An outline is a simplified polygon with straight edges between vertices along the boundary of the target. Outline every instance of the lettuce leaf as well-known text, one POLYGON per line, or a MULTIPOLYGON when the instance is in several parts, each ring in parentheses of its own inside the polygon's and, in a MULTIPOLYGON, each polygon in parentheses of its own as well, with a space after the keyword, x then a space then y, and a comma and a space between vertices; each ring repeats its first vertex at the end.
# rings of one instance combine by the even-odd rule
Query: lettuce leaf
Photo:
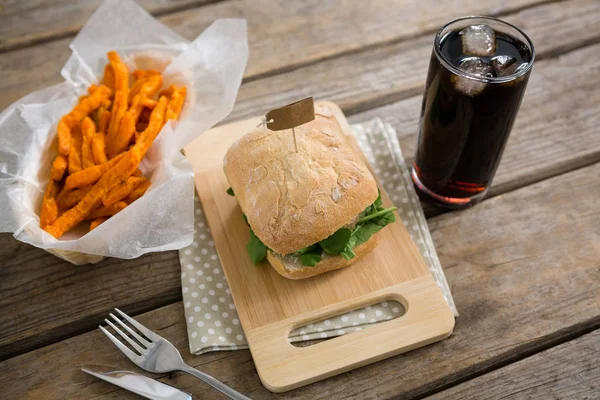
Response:
POLYGON ((304 266, 312 267, 316 266, 317 263, 321 261, 322 257, 322 253, 321 249, 316 246, 316 248, 310 251, 308 251, 300 255, 300 257, 301 261, 304 266))
POLYGON ((346 246, 351 237, 352 231, 347 228, 341 228, 333 234, 327 238, 319 242, 319 245, 326 254, 334 256, 339 254, 346 246))
POLYGON ((255 235, 252 229, 250 229, 250 239, 246 247, 251 259, 254 264, 258 264, 265 258, 267 249, 266 245, 255 235))
MULTIPOLYGON (((354 248, 366 242, 377 232, 396 220, 394 214, 397 207, 383 208, 380 192, 378 198, 360 214, 356 225, 353 230, 346 228, 341 228, 333 234, 319 242, 296 251, 293 255, 298 256, 304 266, 313 267, 322 260, 323 253, 333 256, 340 255, 347 259, 351 259, 355 257, 354 248)), ((250 227, 250 240, 247 245, 247 250, 254 264, 258 264, 265 258, 268 248, 254 233, 250 227)), ((233 195, 233 191, 229 188, 228 193, 233 195)), ((245 214, 244 219, 247 221, 245 214)))
POLYGON ((395 222, 395 218, 394 211, 398 208, 394 207, 385 209, 382 205, 381 194, 379 193, 377 200, 360 214, 358 221, 346 246, 340 253, 347 260, 354 258, 356 255, 353 250, 356 247, 367 242, 372 236, 374 234, 382 229, 389 224, 395 222))

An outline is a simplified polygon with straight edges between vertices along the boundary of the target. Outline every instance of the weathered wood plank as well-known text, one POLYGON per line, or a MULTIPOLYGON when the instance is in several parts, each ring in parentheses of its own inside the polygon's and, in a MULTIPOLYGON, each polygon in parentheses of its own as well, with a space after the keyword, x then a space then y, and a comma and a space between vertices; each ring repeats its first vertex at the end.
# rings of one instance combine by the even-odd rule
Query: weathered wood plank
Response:
MULTIPOLYGON (((147 310, 179 299, 179 268, 177 254, 167 253, 130 261, 108 261, 97 267, 73 267, 44 252, 16 242, 8 235, 0 235, 3 244, 0 248, 0 275, 0 292, 9 293, 5 299, 0 299, 0 308, 13 307, 11 313, 0 313, 0 359, 13 355, 75 333, 91 329, 100 321, 99 315, 115 305, 136 311, 147 310), (111 289, 100 290, 92 295, 88 293, 89 282, 101 281, 103 285, 120 285, 137 276, 137 287, 144 288, 117 298, 111 289), (38 286, 49 274, 47 264, 51 264, 52 290, 39 291, 38 286), (69 310, 72 302, 77 303, 77 314, 69 310), (57 297, 52 292, 69 293, 67 297, 57 297), (157 270, 147 267, 147 263, 156 263, 157 270), (160 286, 154 274, 161 272, 160 286), (26 278, 21 275, 24 269, 29 270, 26 278), (19 286, 13 283, 28 278, 19 286), (40 309, 36 304, 46 304, 40 309), (50 318, 47 310, 53 310, 50 318)), ((600 100, 600 93, 595 89, 600 83, 600 61, 596 55, 600 49, 600 44, 571 52, 560 58, 541 61, 534 69, 526 96, 491 192, 497 194, 600 160, 600 137, 596 134, 600 121, 600 117, 596 111, 600 100)), ((410 161, 415 150, 417 121, 419 116, 420 97, 413 97, 396 103, 353 116, 351 120, 355 122, 378 116, 392 123, 398 131, 404 153, 410 161)), ((346 106, 358 82, 372 82, 377 76, 386 74, 386 68, 395 68, 393 63, 379 71, 371 60, 371 66, 357 75, 350 75, 352 62, 344 61, 349 74, 327 78, 327 68, 318 74, 319 64, 307 68, 322 79, 313 82, 313 94, 323 98, 334 98, 346 106), (345 95, 336 95, 335 87, 345 95)), ((239 113, 261 112, 269 101, 273 104, 279 100, 277 91, 270 89, 272 84, 285 85, 284 81, 278 79, 266 86, 270 92, 258 94, 256 81, 242 86, 239 113), (250 96, 245 90, 249 90, 256 95, 256 108, 252 109, 250 96)), ((297 98, 304 94, 302 84, 296 88, 278 87, 284 92, 295 91, 297 98)), ((353 58, 356 65, 370 62, 368 57, 360 60, 353 58)), ((395 76, 400 81, 404 79, 402 72, 395 76)), ((588 5, 587 0, 572 3, 588 5)), ((386 89, 382 82, 376 86, 386 89)), ((387 65, 384 57, 380 65, 387 65)), ((288 74, 294 79, 296 72, 288 74)))
POLYGON ((461 384, 426 398, 430 400, 487 399, 491 400, 510 399, 559 399, 584 400, 596 398, 600 392, 600 329, 581 337, 537 354, 528 358, 461 384))
POLYGON ((10 234, 0 234, 0 342, 0 360, 92 329, 104 318, 109 307, 121 307, 135 313, 147 311, 181 299, 179 259, 176 252, 156 253, 132 260, 107 259, 99 264, 76 267, 42 250, 17 241, 10 234))
MULTIPOLYGON (((409 398, 424 394, 541 350, 575 335, 600 327, 600 239, 597 228, 600 223, 600 185, 589 185, 600 175, 600 163, 487 200, 471 209, 435 217, 428 222, 461 315, 453 335, 442 342, 344 374, 290 393, 292 398, 409 398)), ((97 331, 93 331, 5 361, 0 364, 0 386, 5 398, 40 398, 47 396, 84 399, 99 396, 120 396, 113 387, 95 381, 78 372, 79 365, 90 363, 104 364, 120 368, 133 366, 97 331)), ((247 351, 196 356, 188 355, 182 303, 178 303, 140 315, 140 321, 173 341, 183 352, 185 360, 220 379, 253 398, 286 397, 270 394, 260 384, 247 351)), ((189 376, 177 374, 162 379, 202 398, 217 398, 217 394, 189 376)))
MULTIPOLYGON (((247 0, 231 2, 235 8, 224 12, 219 4, 213 7, 219 16, 233 14, 247 19, 249 24, 250 48, 250 60, 246 75, 253 78, 275 71, 287 70, 341 54, 356 51, 368 46, 374 46, 415 37, 427 32, 433 32, 449 20, 466 14, 477 15, 496 15, 508 13, 548 2, 547 0, 462 0, 459 8, 454 0, 380 0, 373 2, 353 2, 338 0, 325 2, 316 0, 307 1, 271 0, 247 0)), ((190 12, 170 15, 164 18, 164 22, 185 36, 194 36, 199 32, 194 22, 195 14, 205 13, 203 9, 190 12)))
MULTIPOLYGON (((160 20, 188 39, 194 38, 216 18, 231 17, 242 17, 248 20, 250 56, 245 75, 245 79, 253 79, 278 72, 286 71, 324 59, 378 45, 419 36, 424 33, 434 31, 452 18, 466 14, 502 14, 543 3, 550 0, 467 0, 458 8, 452 0, 439 1, 435 0, 382 0, 374 2, 321 1, 253 0, 232 0, 161 17, 160 20)), ((30 92, 61 81, 60 69, 70 54, 69 44, 71 37, 44 44, 4 53, 0 60, 0 69, 3 73, 0 90, 3 94, 0 104, 1 109, 30 92)))
MULTIPOLYGON (((433 44, 433 33, 407 41, 371 49, 325 61, 289 72, 244 84, 239 92, 235 109, 229 119, 239 119, 255 115, 257 111, 266 111, 276 104, 283 105, 309 95, 338 102, 348 115, 422 93, 433 44)), ((503 19, 523 28, 530 36, 535 46, 538 60, 578 47, 593 40, 600 41, 600 2, 593 0, 575 0, 575 1, 547 4, 504 16, 503 19)), ((539 75, 538 67, 534 67, 534 76, 539 75)))
MULTIPOLYGON (((65 1, 47 0, 22 1, 18 0, 10 0, 3 3, 0 12, 0 52, 51 40, 58 38, 62 38, 76 34, 86 21, 103 0, 88 0, 84 1, 72 0, 65 1)), ((136 0, 139 4, 149 12, 155 15, 163 15, 170 12, 176 12, 214 2, 216 0, 136 0)))
MULTIPOLYGON (((596 56, 600 50, 600 45, 594 45, 565 54, 555 59, 541 61, 534 67, 523 102, 490 191, 490 195, 500 194, 579 167, 600 161, 600 138, 597 133, 600 122, 600 115, 592 111, 600 102, 600 93, 596 88, 600 83, 600 59, 596 56), (588 86, 588 79, 594 83, 588 86)), ((354 122, 380 116, 396 128, 404 155, 410 164, 416 150, 418 117, 420 113, 421 97, 418 96, 352 116, 350 120, 354 122)))

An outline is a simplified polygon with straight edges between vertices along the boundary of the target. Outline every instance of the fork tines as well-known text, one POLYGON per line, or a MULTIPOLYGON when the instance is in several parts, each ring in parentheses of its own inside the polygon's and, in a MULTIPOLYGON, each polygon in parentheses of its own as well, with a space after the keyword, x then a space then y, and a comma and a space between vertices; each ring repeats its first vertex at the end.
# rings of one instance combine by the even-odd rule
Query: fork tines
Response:
POLYGON ((149 346, 160 337, 155 334, 144 326, 117 308, 114 310, 125 320, 140 332, 142 335, 135 331, 119 318, 112 313, 108 314, 115 323, 111 322, 108 318, 104 320, 111 328, 135 350, 137 354, 124 344, 116 337, 105 328, 103 326, 99 326, 102 332, 129 358, 135 362, 143 355, 147 354, 149 346), (129 333, 129 336, 121 330, 119 326, 129 333))

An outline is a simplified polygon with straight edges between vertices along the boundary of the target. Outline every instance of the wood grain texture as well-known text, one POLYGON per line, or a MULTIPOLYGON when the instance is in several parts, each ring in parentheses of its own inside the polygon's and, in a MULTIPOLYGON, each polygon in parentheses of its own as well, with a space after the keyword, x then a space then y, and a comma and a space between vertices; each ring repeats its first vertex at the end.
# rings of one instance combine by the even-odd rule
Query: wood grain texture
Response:
MULTIPOLYGON (((453 15, 441 19, 442 13, 438 10, 428 9, 433 3, 425 3, 412 0, 408 3, 395 0, 386 0, 366 8, 347 2, 337 0, 326 4, 314 1, 302 1, 230 0, 226 4, 217 6, 212 12, 215 17, 239 15, 248 18, 253 24, 258 24, 262 21, 268 24, 276 23, 279 27, 273 27, 271 33, 296 30, 306 31, 318 24, 338 24, 331 30, 340 29, 344 31, 337 34, 323 28, 310 35, 313 39, 319 38, 327 40, 332 38, 337 42, 344 42, 343 36, 349 36, 357 42, 354 46, 361 47, 360 42, 364 36, 373 33, 380 27, 378 21, 384 23, 385 32, 375 32, 379 40, 393 40, 399 32, 410 36, 415 28, 437 29, 437 25, 462 14, 450 0, 438 6, 453 15), (414 20, 420 24, 399 27, 392 18, 398 18, 414 20), (288 19, 293 23, 286 27, 277 23, 283 19, 288 19), (408 10, 401 10, 404 5, 408 10), (358 25, 360 29, 352 29, 358 25)), ((0 52, 46 40, 73 35, 78 31, 101 2, 100 0, 75 1, 37 0, 24 2, 16 0, 8 0, 0 11, 0 52)), ((169 17, 162 17, 166 24, 180 25, 181 32, 191 32, 195 36, 198 32, 193 19, 205 11, 199 7, 219 0, 139 0, 140 5, 154 15, 177 14, 169 17)), ((545 2, 542 0, 512 0, 508 2, 497 0, 487 0, 483 2, 468 0, 462 7, 482 15, 493 15, 545 2)), ((307 38, 297 38, 302 42, 307 38)))
MULTIPOLYGON (((223 172, 223 159, 229 146, 260 122, 258 118, 222 126, 206 132, 185 148, 185 154, 194 169, 196 186, 216 248, 228 282, 244 332, 263 384, 274 392, 287 391, 371 362, 395 355, 447 337, 454 327, 454 317, 403 224, 399 221, 387 226, 379 234, 378 247, 359 259, 350 267, 316 276, 310 279, 293 280, 285 278, 267 265, 253 265, 246 253, 249 232, 237 201, 226 193, 229 184, 223 172), (355 334, 329 340, 310 347, 299 349, 288 343, 288 335, 293 329, 385 300, 394 300, 402 302, 407 312, 403 317, 355 334), (210 159, 203 156, 210 152, 210 159)), ((340 109, 331 102, 315 102, 315 108, 331 113, 339 121, 345 135, 352 137, 352 133, 340 109)), ((391 201, 382 189, 381 194, 385 208, 391 206, 391 201)))
POLYGON ((590 400, 597 398, 600 392, 600 329, 583 336, 534 355, 530 357, 446 390, 425 399, 430 400, 489 399, 487 400, 552 399, 590 400))
MULTIPOLYGON (((479 15, 498 15, 544 3, 544 0, 463 0, 458 8, 453 0, 380 0, 369 3, 338 0, 324 2, 316 0, 304 1, 274 0, 244 0, 229 2, 225 5, 216 5, 212 8, 217 16, 232 15, 247 18, 249 26, 250 55, 246 77, 253 78, 276 71, 280 72, 345 53, 356 51, 363 48, 415 37, 427 32, 433 32, 450 20, 468 13, 479 15)), ((195 14, 207 12, 202 9, 165 17, 164 23, 175 28, 185 36, 195 36, 198 32, 194 22, 195 14)))
MULTIPOLYGON (((597 164, 560 176, 566 172, 598 161, 597 132, 597 83, 587 75, 596 76, 597 45, 592 53, 569 52, 540 79, 540 94, 545 100, 536 108, 522 108, 517 122, 520 141, 515 127, 491 192, 497 196, 470 210, 429 219, 436 243, 461 312, 456 335, 448 341, 345 374, 291 393, 294 398, 409 398, 430 393, 481 374, 600 326, 599 306, 597 185, 592 184, 600 173, 597 164), (579 80, 572 92, 561 81, 569 75, 579 80), (573 64, 582 66, 574 75, 573 64), (581 58, 566 58, 578 53, 581 58)), ((10 292, 10 300, 0 304, 1 354, 17 354, 93 328, 113 305, 123 305, 128 312, 148 310, 161 305, 180 297, 179 261, 176 252, 160 253, 129 262, 105 261, 97 275, 63 263, 46 253, 15 241, 8 235, 0 233, 0 293, 10 292), (113 285, 130 287, 137 278, 137 291, 113 290, 113 285), (15 343, 10 334, 19 332, 15 343)), ((95 362, 134 368, 95 330, 0 363, 0 398, 49 398, 48 393, 57 393, 56 398, 132 398, 127 393, 93 379, 79 381, 78 364, 95 362)), ((338 29, 339 21, 330 24, 332 35, 356 28, 366 39, 349 36, 350 43, 330 37, 314 38, 309 22, 282 19, 289 27, 274 29, 261 46, 250 43, 253 54, 268 51, 268 41, 280 40, 277 34, 298 28, 296 42, 321 40, 332 48, 307 54, 299 44, 291 55, 248 65, 247 81, 283 71, 290 71, 320 60, 346 59, 352 68, 352 56, 410 42, 437 29, 429 25, 413 34, 414 22, 395 15, 393 31, 405 33, 390 39, 364 12, 373 29, 365 30, 361 24, 338 29)), ((516 23, 532 36, 539 54, 546 58, 598 42, 598 2, 575 0, 550 2, 515 13, 524 17, 516 23)), ((189 357, 181 302, 143 315, 141 320, 177 343, 187 361, 254 398, 276 398, 259 384, 248 350, 189 357)), ((60 81, 59 70, 68 56, 69 38, 3 54, 0 60, 2 74, 0 109, 28 92, 60 81)), ((367 89, 357 91, 358 102, 342 94, 358 82, 350 72, 345 81, 331 78, 338 86, 326 86, 328 76, 318 84, 333 93, 327 97, 340 100, 347 111, 356 112, 420 94, 418 83, 403 89, 404 74, 379 71, 388 77, 380 82, 375 74, 358 75, 367 89), (377 96, 368 97, 370 79, 377 96)), ((413 154, 420 98, 415 97, 357 115, 355 122, 376 115, 392 121, 400 134, 405 154, 413 154)), ((187 29, 201 31, 216 16, 244 16, 238 1, 203 7, 211 12, 191 14, 196 21, 187 23, 187 29)), ((179 374, 161 378, 203 398, 221 398, 191 377, 179 374)), ((255 92, 255 109, 241 109, 248 116, 285 99, 274 92, 255 92)), ((300 18, 307 15, 313 4, 296 2, 291 8, 300 18)), ((437 9, 443 10, 443 4, 424 16, 426 21, 451 19, 448 13, 439 18, 437 9)), ((257 15, 272 28, 268 7, 257 15)), ((523 8, 536 2, 510 2, 507 7, 523 8)), ((357 58, 376 71, 377 60, 357 58)), ((498 0, 496 12, 505 14, 504 2, 498 0)), ((172 17, 175 24, 186 20, 183 13, 172 17)), ((297 80, 290 97, 304 88, 297 80)), ((460 14, 470 14, 470 9, 460 8, 460 14)), ((533 72, 535 77, 542 64, 538 63, 533 72)), ((420 15, 409 14, 421 23, 420 15)))
MULTIPOLYGON (((76 34, 83 25, 103 0, 88 0, 84 1, 72 0, 61 1, 51 0, 8 0, 2 4, 0 11, 0 52, 6 51, 33 44, 76 34)), ((210 0, 136 0, 140 5, 149 12, 155 15, 160 15, 214 2, 210 0)))
MULTIPOLYGON (((277 105, 284 105, 307 96, 334 101, 339 104, 347 115, 352 114, 421 94, 423 90, 433 44, 433 33, 414 39, 355 53, 324 61, 283 74, 245 83, 240 89, 235 108, 228 120, 235 120, 253 116, 260 110, 264 112, 277 105)), ((529 34, 535 46, 537 59, 532 76, 539 75, 540 61, 565 51, 576 49, 581 45, 595 40, 600 42, 600 2, 593 0, 575 0, 575 1, 546 4, 504 16, 504 20, 516 24, 529 34)))
MULTIPOLYGON (((186 38, 193 39, 217 18, 233 17, 247 19, 250 51, 250 58, 244 75, 246 79, 253 79, 275 73, 287 71, 321 60, 400 40, 411 39, 425 33, 432 33, 451 18, 468 14, 498 15, 543 3, 549 0, 466 0, 457 8, 452 0, 412 0, 408 1, 386 0, 366 3, 338 0, 325 2, 313 0, 309 1, 267 0, 232 0, 171 14, 158 19, 186 38)), ((0 83, 0 90, 3 94, 0 104, 0 110, 28 93, 61 81, 60 70, 70 54, 69 44, 72 39, 68 38, 5 53, 0 59, 0 71, 4 72, 3 79, 0 83)))
MULTIPOLYGON (((11 288, 6 300, 0 298, 0 308, 12 307, 13 313, 0 313, 0 355, 6 357, 74 333, 93 329, 102 319, 99 314, 107 312, 111 306, 118 305, 126 308, 127 301, 137 306, 136 310, 150 310, 152 306, 180 299, 180 268, 177 252, 172 252, 150 255, 138 260, 125 261, 109 260, 92 269, 86 267, 74 268, 43 251, 15 241, 9 234, 1 234, 0 289, 11 288), (120 298, 110 286, 125 284, 132 277, 136 278, 140 288, 147 288, 120 298), (52 276, 52 291, 40 290, 39 277, 52 276), (66 299, 53 295, 53 291, 69 294, 66 299), (88 295, 90 284, 97 288, 93 296, 88 295), (156 282, 156 273, 161 273, 160 286, 156 282), (76 307, 77 313, 69 312, 71 307, 76 307), (37 304, 44 304, 45 308, 39 309, 37 304), (29 271, 26 277, 22 274, 23 270, 29 271), (52 317, 47 316, 51 309, 52 317)), ((597 108, 599 92, 595 89, 600 83, 600 69, 598 55, 600 44, 569 53, 560 58, 541 61, 535 67, 518 117, 491 189, 491 194, 497 195, 600 160, 600 138, 596 132, 600 123, 597 108)), ((414 97, 350 117, 351 122, 359 122, 376 116, 390 122, 397 130, 405 157, 410 162, 416 146, 416 131, 421 98, 414 97)))
POLYGON ((104 318, 110 306, 121 307, 131 313, 143 312, 179 300, 181 296, 179 259, 176 251, 152 254, 128 261, 109 259, 93 266, 88 265, 76 267, 42 250, 17 241, 10 234, 0 234, 0 310, 0 359, 4 359, 32 348, 36 348, 92 329, 104 318))
MULTIPOLYGON (((412 398, 482 373, 494 367, 542 350, 575 334, 600 327, 600 235, 597 228, 600 223, 599 186, 589 184, 600 175, 600 163, 484 201, 472 209, 435 217, 429 221, 435 243, 460 313, 453 336, 442 342, 293 391, 289 397, 310 399, 365 398, 412 398)), ((5 361, 0 364, 0 389, 5 398, 46 398, 51 394, 58 398, 119 398, 127 395, 111 386, 91 379, 78 372, 79 365, 91 363, 133 368, 131 364, 96 330, 5 361)), ((140 321, 175 343, 186 361, 221 380, 250 397, 258 399, 280 397, 270 393, 260 384, 248 351, 223 352, 191 357, 187 351, 186 328, 181 302, 140 315, 140 321)), ((222 398, 190 376, 178 374, 160 378, 203 399, 222 398)))
MULTIPOLYGON (((98 328, 92 331, 15 358, 0 364, 0 375, 5 376, 11 369, 21 383, 3 381, 0 390, 0 398, 29 399, 83 399, 94 394, 108 398, 140 398, 122 390, 115 391, 116 387, 92 377, 80 371, 80 367, 87 364, 96 364, 121 367, 155 377, 162 376, 149 374, 134 366, 104 335, 98 328), (13 370, 14 365, 24 366, 35 359, 35 366, 47 371, 48 375, 42 376, 31 370, 23 369, 13 370), (46 385, 54 381, 52 388, 46 385)), ((258 379, 249 352, 220 352, 198 357, 189 355, 185 320, 182 303, 179 302, 136 317, 136 319, 170 341, 178 348, 187 363, 215 377, 230 386, 252 398, 257 388, 262 392, 267 392, 260 384, 257 386, 258 379), (208 365, 215 360, 215 365, 208 365)), ((223 399, 222 395, 210 389, 196 378, 186 376, 191 379, 179 388, 188 392, 193 389, 195 393, 194 398, 204 398, 208 395, 214 398, 223 399)), ((163 374, 164 379, 173 374, 163 374)))
MULTIPOLYGON (((600 82, 600 58, 596 57, 600 49, 600 45, 592 45, 555 58, 541 61, 535 65, 518 115, 490 190, 490 196, 501 194, 576 168, 600 161, 600 137, 597 133, 600 122, 600 115, 594 111, 600 102, 600 92, 596 89, 600 82)), ((409 165, 416 151, 418 118, 420 114, 421 100, 418 96, 351 116, 349 121, 358 122, 379 116, 393 125, 397 132, 402 150, 409 165)))
MULTIPOLYGON (((269 390, 277 393, 287 391, 325 379, 353 369, 428 345, 448 337, 451 333, 455 323, 454 317, 439 288, 431 276, 422 277, 380 289, 380 290, 339 302, 268 325, 244 331, 257 370, 262 383, 269 390), (375 325, 361 331, 317 343, 313 345, 301 348, 290 344, 288 336, 293 329, 369 305, 386 300, 401 302, 407 311, 402 317, 375 325)), ((355 268, 362 268, 360 276, 366 284, 383 278, 372 273, 368 275, 371 280, 365 280, 370 265, 355 265, 355 268)), ((336 280, 343 285, 336 285, 337 292, 344 287, 340 278, 336 280)), ((305 291, 303 297, 306 298, 309 292, 305 291)), ((382 265, 376 261, 371 264, 382 265)), ((395 265, 399 270, 401 265, 395 265)), ((310 293, 311 297, 317 293, 310 293)))
MULTIPOLYGON (((305 280, 292 280, 284 278, 271 268, 258 268, 245 256, 249 233, 237 201, 225 192, 229 186, 222 169, 223 159, 229 146, 260 122, 259 117, 212 129, 185 147, 186 157, 190 160, 196 176, 196 187, 222 264, 235 300, 242 325, 246 331, 285 320, 309 312, 401 283, 429 275, 429 271, 411 240, 404 226, 400 223, 391 224, 379 233, 379 243, 378 248, 356 262, 354 266, 305 280), (313 296, 304 296, 308 292, 315 292, 313 296), (205 157, 208 148, 211 156, 205 157)), ((327 107, 336 116, 346 135, 351 135, 350 129, 341 111, 335 104, 327 102, 316 102, 315 108, 327 107)), ((384 206, 388 207, 392 204, 386 193, 381 191, 384 206)))

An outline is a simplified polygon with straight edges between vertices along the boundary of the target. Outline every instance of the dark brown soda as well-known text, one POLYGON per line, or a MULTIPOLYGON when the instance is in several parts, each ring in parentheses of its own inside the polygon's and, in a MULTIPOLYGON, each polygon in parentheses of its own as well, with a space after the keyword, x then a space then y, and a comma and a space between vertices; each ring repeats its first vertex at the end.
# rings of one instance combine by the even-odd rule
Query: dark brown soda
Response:
MULTIPOLYGON (((530 70, 526 74, 508 82, 467 82, 479 86, 471 92, 461 89, 459 80, 468 78, 457 76, 440 63, 433 51, 422 105, 418 145, 414 166, 414 179, 417 186, 423 192, 422 186, 444 200, 445 206, 452 206, 453 198, 459 207, 462 199, 467 199, 482 193, 490 186, 524 94, 530 70)), ((479 58, 486 62, 499 55, 514 57, 518 66, 532 61, 531 51, 524 43, 505 34, 496 32, 497 48, 493 55, 479 58)), ((463 54, 460 33, 456 30, 448 33, 440 42, 440 52, 446 61, 456 67, 464 59, 471 56, 463 54)))

